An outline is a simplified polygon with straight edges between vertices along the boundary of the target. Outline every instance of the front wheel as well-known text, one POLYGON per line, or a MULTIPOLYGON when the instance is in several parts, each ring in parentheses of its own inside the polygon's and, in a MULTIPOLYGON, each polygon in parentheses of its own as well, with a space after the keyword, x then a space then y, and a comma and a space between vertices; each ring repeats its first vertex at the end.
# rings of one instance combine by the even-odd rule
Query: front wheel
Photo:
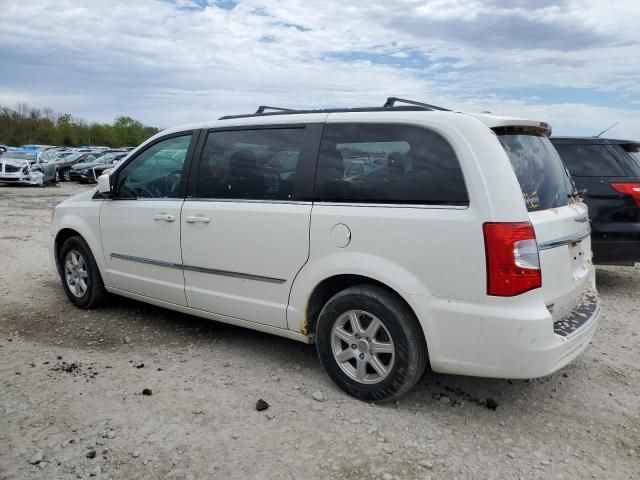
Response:
POLYGON ((413 312, 395 295, 383 288, 373 285, 364 285, 349 288, 334 295, 326 304, 320 313, 316 331, 316 344, 321 363, 334 382, 347 393, 361 400, 370 401, 388 401, 399 397, 411 389, 423 375, 427 362, 427 350, 424 336, 413 312))
POLYGON ((60 176, 61 180, 67 182, 71 181, 70 169, 64 169, 60 174, 60 176))
POLYGON ((79 236, 74 236, 67 239, 63 244, 59 252, 60 272, 61 278, 65 292, 70 301, 78 307, 88 309, 97 307, 104 300, 106 293, 101 276, 94 258, 87 243, 79 236))

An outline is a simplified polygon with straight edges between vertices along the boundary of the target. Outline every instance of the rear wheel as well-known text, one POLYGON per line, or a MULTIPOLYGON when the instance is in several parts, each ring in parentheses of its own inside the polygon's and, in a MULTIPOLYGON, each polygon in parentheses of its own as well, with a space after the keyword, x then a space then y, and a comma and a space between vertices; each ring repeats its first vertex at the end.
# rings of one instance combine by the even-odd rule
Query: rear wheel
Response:
POLYGON ((71 181, 70 170, 71 169, 63 169, 60 173, 60 177, 61 181, 67 181, 65 182, 71 181))
POLYGON ((426 342, 414 314, 397 296, 385 289, 374 285, 361 285, 341 291, 329 300, 320 313, 316 333, 316 343, 321 363, 334 382, 347 393, 361 400, 370 401, 394 400, 411 389, 424 373, 427 361, 426 342))
POLYGON ((70 301, 78 307, 87 309, 97 307, 106 298, 106 293, 102 279, 96 263, 88 245, 80 236, 74 236, 67 239, 63 244, 60 250, 58 260, 60 264, 60 273, 64 289, 70 301))

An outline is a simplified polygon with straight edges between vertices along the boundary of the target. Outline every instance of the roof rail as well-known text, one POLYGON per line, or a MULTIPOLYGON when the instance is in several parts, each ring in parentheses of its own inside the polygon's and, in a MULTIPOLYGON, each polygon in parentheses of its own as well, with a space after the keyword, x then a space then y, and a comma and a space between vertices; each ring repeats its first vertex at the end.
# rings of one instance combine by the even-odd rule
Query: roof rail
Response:
POLYGON ((401 103, 423 107, 430 110, 446 111, 450 111, 452 110, 441 107, 425 103, 412 100, 395 97, 388 97, 383 107, 386 108, 391 108, 395 107, 395 103, 401 103))
POLYGON ((341 108, 311 109, 293 109, 263 105, 259 106, 255 113, 234 115, 229 115, 221 116, 218 120, 223 120, 245 118, 259 116, 267 116, 293 114, 332 113, 361 112, 378 112, 392 109, 399 111, 452 111, 445 108, 411 100, 404 99, 396 97, 388 97, 385 104, 381 107, 363 107, 341 108), (406 105, 396 105, 396 103, 404 104, 406 105))
POLYGON ((262 106, 259 106, 254 115, 264 114, 265 110, 269 110, 285 112, 293 112, 297 110, 292 109, 277 107, 270 106, 264 105, 260 105, 262 106))

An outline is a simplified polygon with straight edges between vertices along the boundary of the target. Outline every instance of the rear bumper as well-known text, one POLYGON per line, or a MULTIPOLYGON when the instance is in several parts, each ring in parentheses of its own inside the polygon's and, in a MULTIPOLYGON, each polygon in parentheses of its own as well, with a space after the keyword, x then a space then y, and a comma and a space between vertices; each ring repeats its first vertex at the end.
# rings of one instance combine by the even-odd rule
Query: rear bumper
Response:
MULTIPOLYGON (((601 310, 596 294, 588 299, 592 306, 584 319, 584 305, 579 305, 562 320, 571 320, 573 314, 580 316, 584 321, 574 323, 569 332, 555 326, 551 315, 544 305, 540 305, 539 297, 531 295, 529 300, 502 305, 487 305, 444 299, 433 299, 421 308, 427 308, 429 318, 421 318, 427 339, 431 367, 436 372, 496 378, 525 379, 541 377, 554 373, 575 359, 589 344, 597 328, 601 310)), ((419 299, 414 296, 410 300, 426 303, 426 298, 419 299)))
POLYGON ((594 256, 594 263, 636 262, 640 262, 640 237, 636 240, 596 240, 592 238, 592 248, 594 256))

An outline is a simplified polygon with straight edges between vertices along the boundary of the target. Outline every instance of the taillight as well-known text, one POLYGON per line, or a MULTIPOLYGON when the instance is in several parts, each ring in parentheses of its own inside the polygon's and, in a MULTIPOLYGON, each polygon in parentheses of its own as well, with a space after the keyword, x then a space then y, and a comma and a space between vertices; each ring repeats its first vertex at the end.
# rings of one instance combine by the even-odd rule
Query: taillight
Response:
POLYGON ((508 223, 498 223, 488 222, 483 225, 486 255, 487 273, 487 294, 495 296, 513 296, 521 294, 533 289, 541 287, 542 283, 538 250, 535 234, 533 227, 530 222, 508 223))
POLYGON ((610 186, 615 190, 620 193, 624 195, 630 195, 634 200, 637 206, 640 207, 640 183, 624 183, 619 182, 615 183, 611 183, 610 186))

